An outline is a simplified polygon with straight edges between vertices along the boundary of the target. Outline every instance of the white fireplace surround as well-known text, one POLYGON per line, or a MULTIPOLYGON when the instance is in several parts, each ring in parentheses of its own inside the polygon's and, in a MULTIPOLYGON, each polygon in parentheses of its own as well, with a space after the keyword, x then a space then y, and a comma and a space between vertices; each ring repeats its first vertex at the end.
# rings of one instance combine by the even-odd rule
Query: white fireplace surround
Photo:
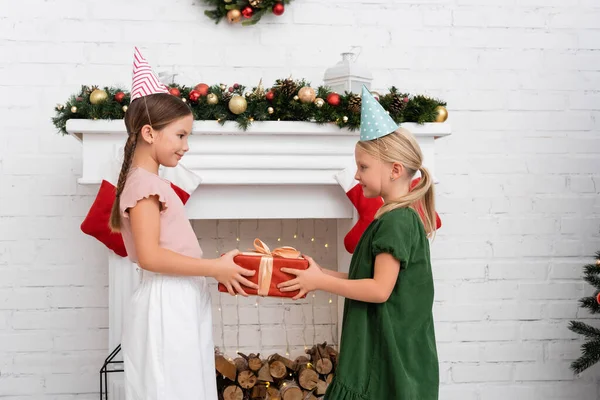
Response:
MULTIPOLYGON (((355 210, 335 176, 344 171, 352 177, 355 171, 354 147, 360 133, 329 124, 323 125, 306 122, 256 122, 246 131, 240 130, 232 121, 221 125, 214 121, 195 121, 189 141, 190 149, 181 163, 200 177, 202 182, 186 205, 189 219, 337 219, 338 270, 347 271, 350 258, 343 245, 343 239, 357 217, 355 210)), ((83 173, 78 183, 86 185, 98 185, 104 179, 113 180, 120 168, 126 136, 123 120, 68 120, 67 131, 82 142, 83 173)), ((120 341, 123 307, 135 284, 132 270, 122 266, 128 262, 111 254, 109 258, 109 350, 113 349, 120 341)), ((424 164, 435 175, 434 144, 436 139, 449 135, 451 131, 449 123, 430 123, 422 125, 407 123, 402 125, 416 136, 424 155, 424 164)))

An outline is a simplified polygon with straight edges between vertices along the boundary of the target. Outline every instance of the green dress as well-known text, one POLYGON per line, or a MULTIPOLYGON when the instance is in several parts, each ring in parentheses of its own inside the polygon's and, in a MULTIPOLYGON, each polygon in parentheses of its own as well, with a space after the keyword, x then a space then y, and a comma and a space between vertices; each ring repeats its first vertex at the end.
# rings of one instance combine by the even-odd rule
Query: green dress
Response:
POLYGON ((371 223, 362 236, 353 255, 349 271, 349 279, 373 278, 375 258, 379 253, 389 253, 400 262, 400 272, 392 293, 386 302, 377 304, 345 299, 339 364, 334 378, 325 395, 325 400, 438 400, 439 370, 432 312, 434 289, 430 258, 429 243, 419 215, 412 208, 400 208, 389 212, 371 223))

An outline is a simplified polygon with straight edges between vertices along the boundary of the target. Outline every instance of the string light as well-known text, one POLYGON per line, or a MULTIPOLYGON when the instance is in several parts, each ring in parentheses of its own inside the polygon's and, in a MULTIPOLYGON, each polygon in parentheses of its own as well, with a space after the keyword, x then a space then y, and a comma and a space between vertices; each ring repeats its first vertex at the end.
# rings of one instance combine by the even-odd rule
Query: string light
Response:
POLYGON ((329 302, 330 305, 331 303, 332 305, 333 301, 330 297, 329 302))
POLYGON ((311 242, 314 242, 315 240, 314 236, 312 239, 311 237, 311 242))
POLYGON ((328 244, 327 243, 323 246, 326 248, 328 248, 328 244))
POLYGON ((293 238, 296 239, 297 239, 297 234, 294 234, 293 238))
POLYGON ((240 242, 240 238, 239 237, 235 239, 237 240, 235 241, 240 242))
POLYGON ((277 241, 280 242, 281 242, 281 238, 277 238, 277 241))

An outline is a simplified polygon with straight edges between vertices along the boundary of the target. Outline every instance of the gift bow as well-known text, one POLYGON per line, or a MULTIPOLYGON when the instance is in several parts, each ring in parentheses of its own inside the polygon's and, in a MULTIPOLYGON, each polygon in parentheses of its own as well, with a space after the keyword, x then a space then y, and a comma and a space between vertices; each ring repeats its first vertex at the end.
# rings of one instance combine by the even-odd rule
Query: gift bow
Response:
POLYGON ((271 282, 273 269, 273 257, 279 257, 289 259, 296 259, 301 258, 301 253, 293 247, 285 246, 275 249, 271 251, 267 245, 259 239, 257 237, 254 241, 254 252, 241 253, 245 255, 261 255, 261 259, 259 267, 258 286, 259 284, 258 295, 263 296, 267 296, 268 294, 271 282))

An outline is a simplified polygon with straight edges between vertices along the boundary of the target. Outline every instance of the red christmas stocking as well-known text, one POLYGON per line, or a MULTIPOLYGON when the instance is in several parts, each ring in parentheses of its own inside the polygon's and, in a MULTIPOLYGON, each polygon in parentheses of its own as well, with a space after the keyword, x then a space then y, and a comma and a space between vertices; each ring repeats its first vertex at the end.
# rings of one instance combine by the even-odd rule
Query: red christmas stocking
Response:
MULTIPOLYGON (((376 213, 383 204, 383 200, 381 197, 371 198, 365 198, 361 185, 356 181, 351 173, 354 169, 347 168, 336 175, 336 179, 340 185, 345 191, 347 196, 357 210, 359 218, 356 223, 345 236, 344 241, 344 245, 347 251, 352 254, 354 251, 363 233, 373 220, 376 213)), ((438 230, 441 226, 441 220, 436 212, 436 225, 438 230)), ((411 190, 420 180, 420 178, 415 178, 411 184, 411 190)), ((417 209, 417 210, 423 219, 423 210, 417 209)))
MULTIPOLYGON (((122 257, 126 257, 127 253, 120 233, 112 233, 109 227, 109 221, 112 208, 116 194, 116 189, 112 182, 103 180, 96 198, 89 211, 80 228, 82 232, 95 238, 118 255, 122 257)), ((171 168, 161 169, 160 175, 171 182, 171 186, 181 200, 185 204, 196 189, 200 183, 200 178, 194 173, 181 165, 171 168)))

